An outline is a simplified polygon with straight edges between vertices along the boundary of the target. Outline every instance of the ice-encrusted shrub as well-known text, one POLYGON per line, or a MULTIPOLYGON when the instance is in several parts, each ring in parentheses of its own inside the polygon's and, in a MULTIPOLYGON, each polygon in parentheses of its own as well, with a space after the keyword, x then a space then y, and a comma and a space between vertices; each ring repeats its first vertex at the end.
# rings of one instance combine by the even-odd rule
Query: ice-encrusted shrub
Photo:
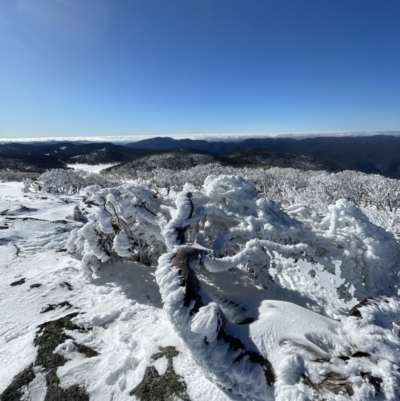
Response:
POLYGON ((200 190, 208 175, 239 175, 253 181, 255 190, 273 200, 288 206, 296 204, 306 204, 321 213, 327 213, 329 205, 333 204, 340 199, 346 199, 362 209, 362 210, 374 224, 382 227, 400 237, 400 181, 381 176, 354 171, 345 171, 337 173, 330 173, 323 171, 307 171, 291 168, 281 168, 277 167, 269 168, 237 168, 215 164, 207 164, 177 171, 165 168, 157 168, 151 171, 137 170, 133 171, 122 167, 117 169, 118 175, 114 174, 112 170, 102 174, 113 179, 134 179, 140 183, 145 183, 158 192, 173 188, 182 190, 185 183, 190 183, 200 190))
POLYGON ((98 186, 93 186, 86 189, 89 196, 88 201, 98 206, 98 210, 95 215, 91 215, 87 224, 83 227, 72 232, 67 246, 70 253, 80 253, 83 257, 83 265, 94 269, 104 262, 114 257, 127 260, 136 260, 148 265, 156 262, 157 258, 165 249, 165 245, 161 235, 160 228, 164 223, 165 219, 162 214, 162 209, 151 191, 143 186, 136 186, 127 185, 120 187, 103 189, 98 186))
POLYGON ((167 250, 172 251, 177 244, 196 243, 210 250, 204 261, 205 266, 212 272, 240 268, 256 276, 264 286, 268 287, 270 266, 276 255, 292 260, 303 259, 320 265, 334 275, 336 264, 340 269, 340 278, 345 281, 338 288, 339 297, 346 299, 355 298, 359 300, 369 296, 388 295, 395 293, 398 280, 400 248, 393 235, 375 225, 352 203, 343 199, 329 206, 326 214, 319 214, 303 206, 292 206, 283 211, 277 203, 256 192, 252 181, 239 176, 209 176, 200 190, 187 183, 180 192, 171 191, 167 194, 156 193, 144 185, 125 185, 117 188, 103 189, 95 186, 88 189, 91 201, 98 205, 98 210, 84 227, 76 230, 71 235, 68 245, 69 252, 82 254, 85 267, 95 269, 102 263, 115 257, 126 260, 138 260, 146 264, 155 264, 159 256, 167 250))
POLYGON ((88 186, 97 185, 104 188, 118 185, 117 181, 113 181, 105 177, 98 174, 90 173, 81 170, 63 169, 53 169, 42 174, 34 181, 28 179, 24 181, 23 192, 42 192, 54 194, 60 194, 71 195, 79 193, 80 190, 88 186))

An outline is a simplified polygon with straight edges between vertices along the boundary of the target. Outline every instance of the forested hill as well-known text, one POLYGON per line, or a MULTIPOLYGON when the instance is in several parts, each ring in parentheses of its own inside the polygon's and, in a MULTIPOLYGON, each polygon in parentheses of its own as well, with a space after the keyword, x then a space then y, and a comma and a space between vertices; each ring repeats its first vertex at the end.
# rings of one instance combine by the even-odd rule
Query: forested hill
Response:
POLYGON ((159 137, 132 143, 126 145, 138 149, 168 151, 180 148, 187 148, 199 151, 205 151, 221 155, 227 153, 253 149, 263 149, 273 152, 287 152, 297 154, 314 156, 338 162, 363 172, 381 174, 395 178, 400 177, 400 136, 382 135, 375 136, 343 137, 319 137, 302 139, 284 138, 270 138, 248 139, 238 142, 213 142, 204 140, 176 139, 159 137))
POLYGON ((40 142, 31 144, 9 143, 0 143, 0 170, 27 171, 41 173, 49 169, 60 168, 67 168, 69 164, 97 164, 120 163, 137 159, 138 158, 159 153, 157 151, 142 149, 137 149, 105 142, 82 143, 68 142, 40 142))

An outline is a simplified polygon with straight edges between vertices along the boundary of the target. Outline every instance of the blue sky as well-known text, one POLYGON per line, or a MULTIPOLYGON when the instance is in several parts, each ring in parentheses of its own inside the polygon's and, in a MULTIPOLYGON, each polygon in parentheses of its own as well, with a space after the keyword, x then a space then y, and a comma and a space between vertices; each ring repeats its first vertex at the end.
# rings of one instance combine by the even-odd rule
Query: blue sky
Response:
POLYGON ((81 136, 104 135, 146 135, 226 133, 314 132, 400 130, 400 0, 394 0, 153 0, 5 0, 0 3, 0 137, 81 136))

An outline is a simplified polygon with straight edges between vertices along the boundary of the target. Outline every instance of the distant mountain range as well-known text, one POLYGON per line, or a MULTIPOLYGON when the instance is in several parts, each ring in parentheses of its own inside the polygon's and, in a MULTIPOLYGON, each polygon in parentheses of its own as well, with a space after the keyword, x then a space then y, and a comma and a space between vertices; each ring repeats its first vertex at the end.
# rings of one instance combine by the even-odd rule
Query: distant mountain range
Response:
POLYGON ((123 146, 105 142, 84 143, 62 142, 43 143, 37 142, 32 144, 10 143, 0 144, 0 169, 41 172, 51 168, 66 168, 68 164, 79 163, 92 164, 115 163, 127 163, 138 159, 142 161, 131 166, 146 163, 152 166, 150 156, 178 151, 182 155, 198 154, 207 155, 209 158, 196 158, 209 162, 218 162, 225 165, 240 166, 254 166, 258 165, 269 166, 292 167, 307 169, 321 169, 334 172, 346 169, 350 169, 379 174, 394 178, 400 178, 400 136, 378 135, 377 136, 341 137, 318 137, 301 139, 285 138, 257 138, 231 142, 183 139, 179 140, 165 137, 157 137, 127 144, 123 146))
POLYGON ((186 148, 198 151, 204 151, 221 155, 241 151, 253 149, 262 149, 270 151, 312 156, 336 162, 343 166, 367 173, 374 173, 396 178, 400 177, 400 136, 378 135, 376 136, 344 137, 323 137, 299 139, 287 138, 271 138, 249 139, 239 142, 213 142, 187 139, 179 140, 159 137, 132 143, 126 145, 139 149, 168 151, 179 148, 186 148))

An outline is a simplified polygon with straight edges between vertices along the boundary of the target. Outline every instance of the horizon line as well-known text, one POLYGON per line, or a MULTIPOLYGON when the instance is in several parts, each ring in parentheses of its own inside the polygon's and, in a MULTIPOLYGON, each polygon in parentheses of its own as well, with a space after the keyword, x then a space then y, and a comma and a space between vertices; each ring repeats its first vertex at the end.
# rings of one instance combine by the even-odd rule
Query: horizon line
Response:
POLYGON ((293 138, 303 139, 310 137, 330 136, 334 137, 357 136, 395 135, 400 135, 400 130, 380 131, 375 130, 373 131, 323 131, 301 132, 282 132, 260 133, 210 133, 188 134, 144 134, 122 135, 103 135, 81 136, 57 136, 35 137, 0 138, 0 143, 19 142, 27 143, 32 142, 62 142, 67 141, 72 142, 76 141, 99 142, 136 142, 147 139, 158 138, 187 139, 199 140, 200 139, 227 140, 229 139, 234 140, 254 138, 293 138))

